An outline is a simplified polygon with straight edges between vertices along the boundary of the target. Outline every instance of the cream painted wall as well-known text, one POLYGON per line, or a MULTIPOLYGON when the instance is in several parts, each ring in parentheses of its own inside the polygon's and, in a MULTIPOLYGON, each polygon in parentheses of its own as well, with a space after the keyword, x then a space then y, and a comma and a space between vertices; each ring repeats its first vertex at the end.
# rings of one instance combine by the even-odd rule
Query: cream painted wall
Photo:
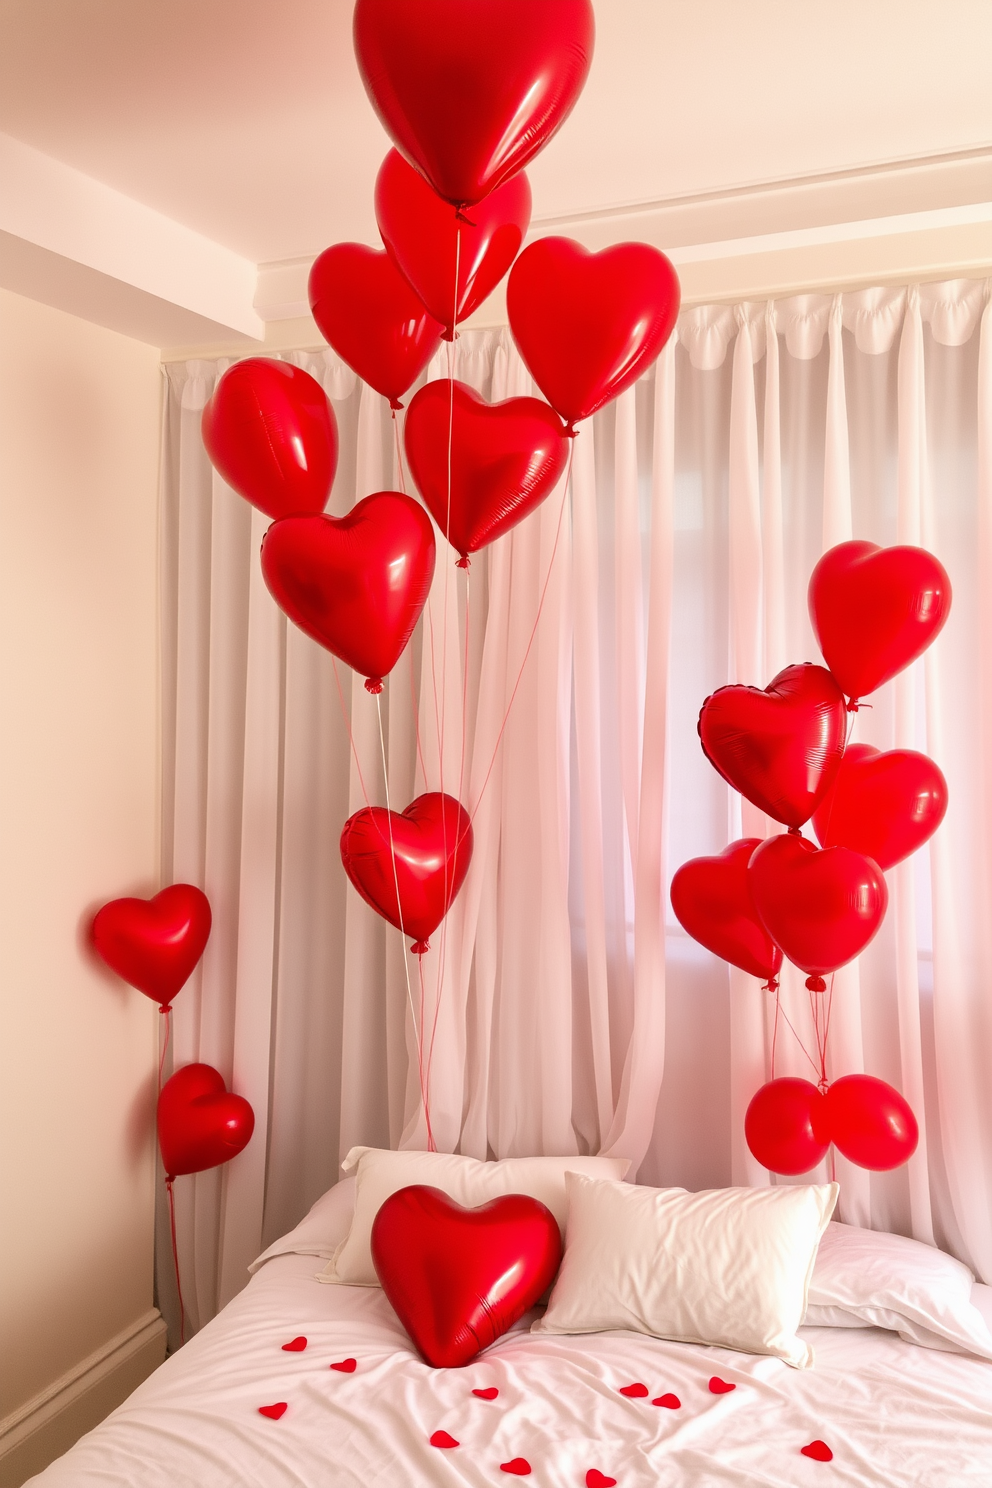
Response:
POLYGON ((154 1176, 152 1134, 158 1010, 94 963, 84 939, 87 917, 104 898, 156 888, 158 815, 157 476, 161 376, 156 349, 0 290, 0 1121, 0 1417, 7 1415, 152 1308, 154 1176))

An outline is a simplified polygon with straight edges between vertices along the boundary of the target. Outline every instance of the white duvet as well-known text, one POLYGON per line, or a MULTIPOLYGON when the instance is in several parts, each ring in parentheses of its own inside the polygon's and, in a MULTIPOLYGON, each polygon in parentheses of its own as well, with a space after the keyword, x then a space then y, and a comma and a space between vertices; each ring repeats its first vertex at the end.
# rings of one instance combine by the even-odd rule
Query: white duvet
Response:
POLYGON ((32 1481, 39 1488, 262 1488, 326 1488, 326 1484, 382 1488, 508 1484, 517 1480, 502 1464, 529 1465, 534 1488, 582 1488, 591 1470, 627 1485, 949 1485, 992 1485, 992 1363, 918 1347, 877 1329, 803 1329, 816 1354, 813 1369, 797 1372, 779 1360, 701 1346, 667 1343, 629 1332, 567 1337, 524 1332, 530 1318, 464 1370, 431 1370, 418 1357, 380 1289, 318 1285, 313 1256, 282 1255, 268 1262, 229 1306, 76 1447, 32 1481), (832 1461, 810 1460, 800 1449, 818 1439, 830 1446, 832 1461), (647 1386, 647 1398, 626 1398, 619 1390, 634 1383, 647 1386), (281 1346, 302 1334, 308 1341, 303 1352, 285 1352, 281 1346), (439 1430, 460 1444, 446 1449, 430 1445, 439 1430), (279 1420, 261 1416, 260 1406, 287 1405, 279 1420), (721 1394, 710 1393, 712 1376, 736 1387, 721 1394), (665 1394, 678 1397, 679 1409, 650 1403, 665 1394), (496 1387, 496 1399, 479 1399, 471 1391, 496 1387), (354 1358, 351 1374, 329 1367, 354 1358))

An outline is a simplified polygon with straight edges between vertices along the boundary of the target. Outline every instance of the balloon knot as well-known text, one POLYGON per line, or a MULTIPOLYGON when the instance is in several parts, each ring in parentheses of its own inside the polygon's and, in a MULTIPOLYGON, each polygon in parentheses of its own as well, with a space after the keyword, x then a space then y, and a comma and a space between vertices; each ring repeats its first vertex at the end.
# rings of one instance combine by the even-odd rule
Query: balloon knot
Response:
POLYGON ((851 713, 855 713, 859 711, 859 703, 857 699, 851 698, 847 704, 847 711, 851 713))
POLYGON ((573 422, 569 420, 565 427, 564 433, 566 437, 574 440, 578 435, 579 431, 575 427, 573 422))
POLYGON ((456 205, 455 214, 456 220, 472 227, 478 225, 466 215, 464 208, 467 204, 463 204, 456 205))
POLYGON ((802 836, 801 829, 798 827, 793 825, 788 827, 787 831, 787 835, 802 836))
POLYGON ((421 956, 429 950, 429 939, 416 940, 411 946, 411 953, 421 956))
POLYGON ((826 1095, 829 1089, 829 1082, 825 1076, 818 1081, 818 1088, 823 1095, 826 1095))
POLYGON ((174 1183, 175 1179, 175 1175, 166 1175, 165 1180, 165 1184, 167 1189, 171 1189, 174 1183))
POLYGON ((399 410, 403 410, 404 405, 399 399, 389 398, 389 407, 394 413, 399 410))
POLYGON ((168 1003, 159 1007, 160 1014, 168 1014, 172 1009, 171 1003, 168 1003))
POLYGON ((470 558, 467 554, 463 554, 456 562, 456 567, 460 569, 469 570, 471 561, 470 558))
POLYGON ((764 985, 761 989, 772 993, 776 992, 779 986, 779 981, 777 977, 771 977, 764 985))
POLYGON ((383 683, 381 677, 370 677, 365 680, 364 684, 366 691, 373 695, 377 695, 381 693, 383 689, 383 683))
POLYGON ((457 338, 457 333, 453 327, 447 327, 442 333, 441 339, 446 342, 453 343, 457 338))
POLYGON ((826 984, 824 980, 821 976, 816 975, 808 977, 805 984, 808 990, 812 992, 821 993, 826 990, 826 984))

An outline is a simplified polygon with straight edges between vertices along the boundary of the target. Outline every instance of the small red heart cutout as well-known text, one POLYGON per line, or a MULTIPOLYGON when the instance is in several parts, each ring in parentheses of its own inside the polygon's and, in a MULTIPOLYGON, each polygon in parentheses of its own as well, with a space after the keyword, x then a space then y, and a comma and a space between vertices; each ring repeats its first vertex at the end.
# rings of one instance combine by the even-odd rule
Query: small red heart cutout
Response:
POLYGON ((297 1352, 301 1352, 305 1350, 307 1346, 307 1337, 300 1335, 282 1346, 282 1351, 297 1352))
POLYGON ((473 1389, 472 1394, 477 1397, 484 1400, 490 1401, 498 1397, 499 1391, 495 1386, 482 1389, 473 1389))
POLYGON ((802 1454, 814 1460, 828 1462, 833 1459, 833 1452, 826 1443, 819 1439, 814 1440, 800 1449, 802 1454))
POLYGON ((591 1468, 587 1473, 585 1478, 586 1488, 614 1488, 617 1480, 604 1474, 595 1468, 591 1468))
POLYGON ((277 1420, 281 1418, 288 1408, 287 1402, 280 1402, 271 1405, 260 1407, 258 1413, 270 1419, 277 1420))
MULTIPOLYGON (((672 1393, 666 1393, 652 1400, 652 1405, 674 1410, 681 1408, 681 1402, 678 1396, 672 1393)), ((735 1388, 731 1386, 728 1388, 735 1388)))
POLYGON ((736 1389, 736 1383, 728 1382, 717 1376, 712 1376, 707 1384, 710 1392, 718 1395, 727 1393, 736 1389))
POLYGON ((619 1393, 628 1398, 646 1398, 649 1394, 649 1390, 643 1383, 637 1382, 620 1388, 619 1393))
POLYGON ((355 1358, 350 1357, 341 1361, 330 1364, 330 1369, 344 1373, 354 1373, 357 1367, 357 1362, 355 1358))
POLYGON ((456 1448, 461 1444, 444 1430, 438 1430, 433 1433, 430 1438, 430 1444, 434 1447, 444 1449, 456 1448))
POLYGON ((500 1470, 507 1473, 520 1476, 529 1475, 532 1471, 531 1466, 527 1460, 520 1456, 500 1465, 500 1470))

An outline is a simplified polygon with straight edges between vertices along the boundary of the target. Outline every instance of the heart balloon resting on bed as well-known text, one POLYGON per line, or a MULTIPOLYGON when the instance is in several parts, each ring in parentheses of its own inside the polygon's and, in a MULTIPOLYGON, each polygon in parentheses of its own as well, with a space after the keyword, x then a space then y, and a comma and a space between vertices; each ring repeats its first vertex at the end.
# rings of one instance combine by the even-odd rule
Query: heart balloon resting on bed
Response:
POLYGON ((949 615, 952 595, 948 575, 937 559, 923 548, 908 546, 879 547, 866 541, 849 541, 829 549, 815 566, 808 585, 808 605, 813 628, 827 665, 846 695, 854 700, 868 695, 915 660, 936 637, 949 615))
POLYGON ((560 237, 544 237, 528 246, 514 264, 507 286, 507 309, 512 332, 525 363, 550 404, 570 426, 588 417, 635 382, 660 353, 674 328, 680 304, 680 285, 674 268, 662 252, 642 243, 622 243, 592 254, 575 241, 560 237))
POLYGON ((437 1188, 418 1185, 395 1191, 378 1210, 371 1232, 372 1258, 384 1292, 423 1358, 434 1367, 462 1367, 506 1332, 534 1304, 550 1284, 561 1260, 561 1239, 556 1219, 544 1205, 529 1196, 509 1194, 472 1209, 462 1207, 437 1188))
POLYGON ((478 202, 524 167, 561 126, 577 100, 591 64, 594 36, 592 0, 463 0, 357 0, 353 24, 355 52, 364 87, 384 127, 404 156, 419 170, 440 197, 457 206, 478 202))
POLYGON ((195 1063, 180 1068, 166 1083, 159 1096, 157 1110, 158 1137, 165 1171, 169 1178, 202 1171, 226 1163, 243 1150, 250 1140, 254 1129, 254 1114, 250 1103, 239 1095, 228 1092, 222 1075, 209 1064, 195 1063))
POLYGON ((881 870, 871 859, 843 847, 820 849, 801 835, 789 833, 767 838, 751 857, 748 871, 752 895, 762 924, 789 960, 812 977, 822 977, 845 965, 864 949, 880 926, 888 903, 887 886, 881 870))
POLYGON ((768 934, 759 917, 752 898, 748 874, 749 860, 763 839, 747 838, 733 842, 720 855, 689 860, 678 869, 673 878, 670 893, 673 910, 683 929, 707 949, 753 976, 769 981, 777 977, 782 961, 782 952, 768 934))
POLYGON ((431 315, 445 327, 445 339, 451 339, 455 320, 462 323, 489 295, 509 269, 520 248, 530 220, 532 196, 526 174, 519 173, 473 207, 470 217, 456 215, 456 208, 441 199, 397 150, 390 150, 380 168, 375 185, 375 211, 380 234, 389 254, 431 315))
POLYGON ((407 643, 427 599, 435 564, 435 541, 430 519, 415 498, 388 490, 367 496, 340 520, 322 515, 287 517, 271 525, 262 543, 261 562, 265 582, 277 604, 301 630, 367 678, 371 691, 378 691, 381 678, 391 671, 407 643))
POLYGON ((843 755, 846 735, 846 710, 843 694, 826 669, 809 663, 785 667, 764 690, 739 684, 720 688, 704 701, 697 726, 703 752, 726 781, 761 810, 789 827, 799 827, 808 820, 831 786, 843 755))
POLYGON ((169 886, 150 899, 122 898, 108 902, 95 915, 91 931, 94 947, 107 965, 130 984, 166 1009, 186 982, 203 953, 211 930, 211 910, 206 895, 194 885, 182 883, 169 886))
POLYGON ((437 380, 427 383, 412 399, 406 417, 404 437, 408 460, 416 484, 439 529, 464 558, 510 530, 542 502, 563 474, 568 458, 568 440, 559 418, 546 403, 531 397, 515 397, 491 406, 464 383, 437 380))
POLYGON ((867 744, 848 745, 832 787, 813 814, 812 824, 821 846, 845 846, 872 858, 884 871, 905 859, 934 834, 946 814, 948 799, 946 780, 937 765, 924 754, 909 750, 880 751, 867 744))
POLYGON ((471 819, 459 802, 448 793, 430 792, 417 797, 403 812, 389 811, 382 807, 363 807, 345 822, 340 841, 341 859, 347 875, 362 898, 386 920, 414 939, 413 949, 419 953, 428 950, 429 937, 440 924, 463 883, 471 861, 473 838, 471 819))

